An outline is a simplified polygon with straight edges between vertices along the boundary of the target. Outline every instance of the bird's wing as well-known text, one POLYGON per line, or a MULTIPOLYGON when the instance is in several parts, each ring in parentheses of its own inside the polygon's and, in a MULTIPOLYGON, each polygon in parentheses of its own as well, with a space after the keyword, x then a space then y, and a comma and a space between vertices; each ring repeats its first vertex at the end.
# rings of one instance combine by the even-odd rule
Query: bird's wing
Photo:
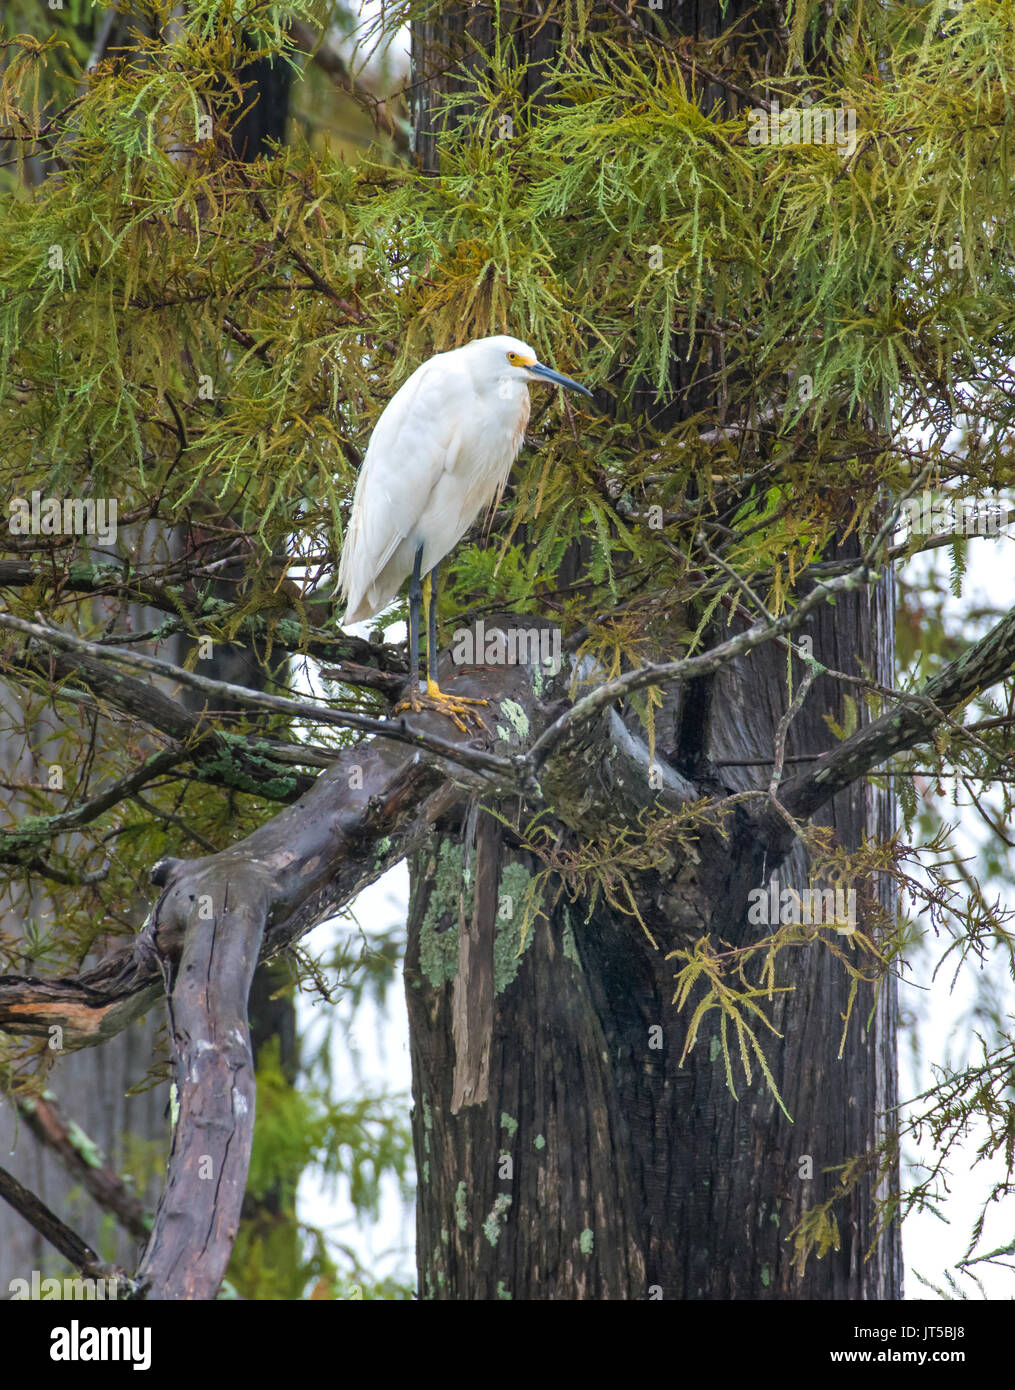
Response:
MULTIPOLYGON (((350 525, 340 560, 339 581, 350 615, 362 609, 369 590, 388 565, 399 545, 413 534, 442 471, 453 465, 461 437, 457 407, 457 371, 449 374, 447 362, 435 357, 416 370, 390 401, 375 426, 357 482, 350 525)), ((376 597, 379 605, 361 616, 371 616, 389 597, 376 597)), ((396 588, 412 570, 408 569, 397 578, 396 588)), ((389 588, 393 576, 386 576, 389 588)))

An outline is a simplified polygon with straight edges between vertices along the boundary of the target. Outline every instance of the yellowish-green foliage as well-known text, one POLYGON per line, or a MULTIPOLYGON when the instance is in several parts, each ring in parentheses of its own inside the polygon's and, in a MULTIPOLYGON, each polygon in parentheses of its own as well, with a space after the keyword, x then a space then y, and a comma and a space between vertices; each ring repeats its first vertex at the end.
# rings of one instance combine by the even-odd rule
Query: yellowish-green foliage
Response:
MULTIPOLYGON (((333 1185, 346 1180, 353 1211, 377 1219, 382 1174, 394 1175, 405 1197, 409 1191, 408 1172, 411 1156, 411 1139, 401 1097, 365 1097, 354 1103, 336 1104, 321 1085, 293 1087, 280 1066, 277 1039, 261 1051, 257 1073, 257 1121, 247 1193, 258 1214, 245 1223, 233 1253, 229 1277, 244 1298, 304 1298, 311 1283, 319 1285, 316 1297, 350 1296, 339 1291, 342 1280, 324 1231, 296 1224, 296 1189, 300 1176, 310 1165, 333 1185)), ((357 1263, 347 1264, 351 1251, 344 1249, 342 1263, 348 1276, 371 1288, 368 1297, 392 1297, 395 1291, 379 1288, 357 1263)))
MULTIPOLYGON (((551 423, 519 474, 519 516, 534 538, 524 580, 537 601, 566 543, 589 534, 602 557, 598 588, 623 595, 646 566, 680 580, 681 529, 625 525, 623 503, 680 511, 692 491, 695 514, 708 515, 718 489, 742 471, 737 446, 701 447, 696 414, 670 430, 653 429, 650 389, 670 394, 673 354, 723 327, 725 360, 712 383, 731 417, 745 399, 776 410, 763 457, 790 515, 737 560, 802 568, 831 530, 912 472, 908 452, 872 442, 866 413, 941 424, 963 410, 963 382, 1000 380, 1012 337, 1008 103, 998 42, 1012 59, 1012 34, 994 5, 965 5, 940 35, 875 57, 861 42, 824 77, 791 75, 769 84, 768 97, 855 109, 858 147, 848 159, 833 145, 751 146, 744 113, 721 121, 693 102, 683 70, 663 52, 651 64, 606 36, 546 79, 553 96, 539 109, 517 95, 520 78, 506 61, 474 114, 443 150, 441 179, 425 178, 381 160, 346 164, 297 144, 248 169, 230 160, 222 139, 197 139, 203 112, 227 122, 241 56, 238 11, 201 6, 77 86, 58 43, 11 45, 0 118, 8 129, 41 128, 53 115, 36 109, 41 85, 57 110, 84 94, 44 142, 60 171, 32 192, 13 185, 4 205, 2 353, 7 481, 57 496, 89 486, 135 515, 227 512, 254 537, 263 564, 280 542, 305 553, 335 551, 354 464, 345 444, 360 449, 391 390, 424 355, 488 331, 511 329, 616 400, 616 421, 583 419, 579 434, 551 423), (806 402, 786 382, 807 375, 814 391, 806 402), (512 117, 512 139, 497 136, 500 115, 512 117), (964 265, 947 264, 957 243, 964 265)), ((969 468, 980 488, 1007 481, 1006 454, 986 441, 969 468)), ((280 12, 268 6, 250 42, 269 45, 280 12)), ((590 607, 588 596, 564 601, 575 620, 590 607)), ((904 7, 910 29, 922 11, 904 7)))

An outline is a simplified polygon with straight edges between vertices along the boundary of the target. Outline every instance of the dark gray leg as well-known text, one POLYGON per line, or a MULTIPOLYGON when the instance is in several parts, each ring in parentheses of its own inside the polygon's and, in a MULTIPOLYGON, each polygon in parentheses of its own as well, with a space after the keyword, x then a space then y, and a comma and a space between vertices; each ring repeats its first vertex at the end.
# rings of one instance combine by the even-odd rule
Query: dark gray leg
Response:
POLYGON ((424 605, 427 610, 427 673, 428 683, 437 684, 438 655, 437 622, 438 567, 436 563, 424 582, 424 605))
POLYGON ((414 684, 411 688, 418 691, 420 687, 419 674, 419 655, 420 615, 422 599, 421 571, 423 548, 420 544, 415 556, 414 565, 409 588, 409 657, 410 679, 414 684))

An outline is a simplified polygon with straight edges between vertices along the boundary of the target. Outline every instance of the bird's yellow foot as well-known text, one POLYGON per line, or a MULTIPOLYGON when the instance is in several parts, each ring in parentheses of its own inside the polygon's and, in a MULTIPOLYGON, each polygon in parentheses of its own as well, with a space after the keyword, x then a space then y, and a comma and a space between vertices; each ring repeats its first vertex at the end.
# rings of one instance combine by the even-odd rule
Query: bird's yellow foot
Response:
POLYGON ((445 715, 453 720, 460 731, 468 732, 468 722, 472 722, 479 729, 486 731, 482 718, 473 707, 488 705, 486 700, 453 695, 441 691, 436 681, 428 679, 425 692, 420 692, 414 680, 407 696, 395 706, 395 713, 407 710, 418 713, 429 709, 445 715))

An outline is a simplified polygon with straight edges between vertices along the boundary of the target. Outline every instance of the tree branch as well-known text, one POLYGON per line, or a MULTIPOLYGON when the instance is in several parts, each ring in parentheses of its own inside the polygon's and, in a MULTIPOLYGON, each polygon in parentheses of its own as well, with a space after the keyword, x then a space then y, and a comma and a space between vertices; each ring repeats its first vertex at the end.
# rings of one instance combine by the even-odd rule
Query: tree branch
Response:
POLYGON ((17 1096, 16 1102, 19 1113, 37 1140, 58 1157, 68 1173, 86 1189, 99 1206, 113 1214, 128 1233, 140 1240, 147 1240, 151 1229, 151 1220, 144 1206, 113 1169, 108 1166, 99 1150, 78 1125, 64 1115, 55 1097, 48 1092, 41 1097, 17 1096))
MULTIPOLYGON (((165 1186, 137 1277, 151 1298, 213 1300, 224 1275, 239 1223, 253 1136, 256 1093, 247 1000, 258 959, 272 891, 272 876, 262 865, 248 864, 238 880, 225 862, 201 877, 202 895, 166 894, 164 912, 184 934, 183 951, 169 1006, 178 1106, 165 1186)), ((173 971, 166 962, 167 985, 173 971)))
POLYGON ((27 852, 35 853, 40 845, 61 834, 89 823, 112 807, 133 794, 149 782, 191 756, 189 751, 176 745, 151 756, 131 774, 106 784, 101 792, 89 800, 47 818, 35 818, 29 826, 23 826, 0 834, 0 862, 19 862, 27 852))
POLYGON ((867 587, 879 578, 866 558, 847 575, 821 583, 791 612, 773 622, 759 621, 745 631, 719 644, 700 656, 683 658, 671 662, 646 664, 606 682, 566 710, 530 748, 527 761, 535 774, 539 769, 564 740, 573 736, 583 724, 597 717, 606 707, 645 687, 713 675, 725 665, 761 645, 797 629, 814 609, 835 595, 867 587))
MULTIPOLYGON (((514 762, 436 736, 409 728, 405 720, 381 720, 312 703, 250 690, 232 683, 210 679, 158 658, 117 648, 104 647, 60 630, 20 619, 8 614, 0 614, 0 627, 19 632, 36 640, 90 658, 93 671, 97 659, 102 662, 123 664, 159 675, 204 693, 251 708, 280 713, 392 738, 435 753, 476 771, 493 772, 513 782, 518 779, 514 762)), ((111 678, 107 671, 105 684, 112 687, 123 684, 124 678, 118 675, 111 678)), ((179 712, 180 706, 161 695, 159 699, 179 712)), ((141 691, 151 691, 153 687, 133 681, 141 691)), ((178 716, 164 713, 162 717, 172 723, 178 716)), ((83 664, 80 656, 76 666, 83 664)))
MULTIPOLYGON (((10 652, 0 653, 0 669, 7 672, 26 670, 45 680, 73 682, 106 703, 185 746, 200 779, 258 794, 270 800, 293 801, 314 779, 272 759, 270 752, 259 750, 255 740, 214 729, 205 715, 190 710, 150 683, 135 680, 112 669, 104 660, 95 660, 92 651, 106 659, 107 649, 74 638, 64 643, 48 643, 76 653, 76 659, 50 652, 27 652, 20 658, 10 652)), ((0 626, 14 630, 21 620, 0 613, 0 626)), ((69 687, 55 692, 57 697, 80 698, 69 687)), ((55 630, 40 626, 36 629, 44 637, 55 630)), ((166 664, 169 671, 178 669, 166 664)))
MULTIPOLYGON (((188 903, 206 895, 216 902, 216 886, 228 881, 233 896, 247 879, 270 878, 265 956, 282 949, 353 898, 360 890, 415 848, 438 815, 445 814, 463 794, 463 787, 449 781, 443 757, 424 760, 419 749, 384 737, 338 752, 331 767, 317 778, 303 797, 250 835, 216 855, 188 861, 165 860, 153 872, 153 880, 165 888, 140 936, 115 947, 101 963, 77 976, 57 981, 0 975, 0 1031, 51 1038, 53 1029, 61 1029, 63 1049, 102 1044, 151 1007, 163 987, 159 959, 178 960, 183 940, 184 913, 170 909, 181 893, 188 903)), ((512 666, 474 676, 462 673, 456 683, 462 692, 492 699, 488 720, 498 728, 498 704, 509 702, 538 724, 546 720, 537 710, 528 667, 512 666)), ((406 721, 409 733, 415 729, 442 748, 448 743, 429 731, 448 722, 427 711, 406 721)), ((505 716, 500 730, 488 736, 491 744, 511 752, 518 739, 505 716)))
POLYGON ((102 1262, 96 1252, 56 1215, 33 1193, 19 1182, 5 1169, 0 1166, 0 1197, 10 1205, 62 1255, 88 1278, 115 1279, 128 1287, 133 1287, 133 1281, 120 1269, 102 1262))
MULTIPOLYGON (((31 561, 0 561, 0 587, 24 588, 49 582, 62 596, 66 591, 117 597, 172 615, 175 621, 164 626, 159 635, 165 637, 178 633, 194 634, 194 626, 202 622, 227 623, 235 614, 235 605, 209 594, 193 594, 184 586, 163 583, 151 576, 129 574, 124 566, 77 561, 54 573, 31 561)), ((254 613, 243 618, 233 637, 265 645, 269 642, 294 654, 306 654, 323 661, 340 663, 329 675, 350 685, 369 686, 392 698, 402 689, 406 672, 403 657, 391 647, 373 645, 364 639, 306 624, 300 613, 286 606, 274 612, 271 621, 254 613)), ((308 596, 303 607, 308 609, 324 605, 325 599, 308 596)))
POLYGON ((932 737, 935 730, 946 721, 951 711, 1013 672, 1015 657, 1015 609, 1011 610, 985 637, 970 646, 918 692, 906 696, 903 702, 820 757, 810 770, 782 784, 778 798, 783 806, 796 818, 809 817, 836 794, 883 763, 888 758, 932 737))

